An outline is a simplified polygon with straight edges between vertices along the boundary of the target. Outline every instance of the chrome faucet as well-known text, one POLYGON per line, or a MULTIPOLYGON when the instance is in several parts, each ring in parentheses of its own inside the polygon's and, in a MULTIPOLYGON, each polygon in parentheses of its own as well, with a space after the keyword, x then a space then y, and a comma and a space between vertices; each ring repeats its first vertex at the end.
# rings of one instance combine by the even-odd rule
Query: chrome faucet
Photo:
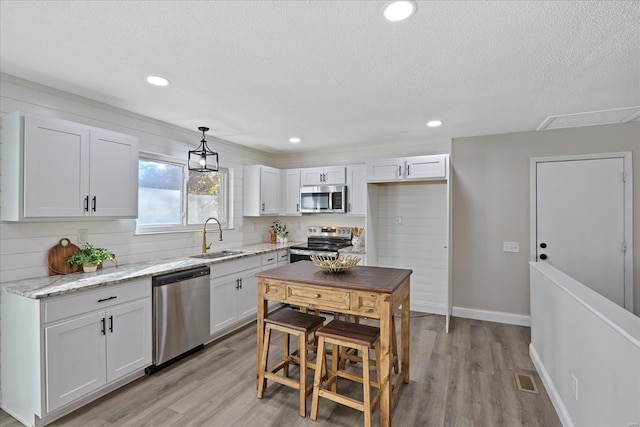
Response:
POLYGON ((211 245, 211 244, 207 245, 206 239, 207 229, 207 225, 210 220, 214 220, 218 223, 219 233, 219 241, 223 241, 222 235, 222 231, 221 224, 218 219, 214 217, 210 217, 205 221, 203 229, 202 251, 202 254, 206 254, 208 249, 210 249, 211 245))

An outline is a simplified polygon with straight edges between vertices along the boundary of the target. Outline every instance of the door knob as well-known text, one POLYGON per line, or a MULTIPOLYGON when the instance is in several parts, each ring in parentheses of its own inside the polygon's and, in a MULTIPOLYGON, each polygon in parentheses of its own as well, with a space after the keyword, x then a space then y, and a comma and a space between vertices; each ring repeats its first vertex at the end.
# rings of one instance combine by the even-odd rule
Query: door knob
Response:
POLYGON ((547 255, 545 254, 540 254, 539 258, 543 260, 546 260, 547 259, 547 255))
POLYGON ((542 248, 546 248, 547 246, 547 244, 543 242, 544 243, 540 243, 540 247, 542 248))

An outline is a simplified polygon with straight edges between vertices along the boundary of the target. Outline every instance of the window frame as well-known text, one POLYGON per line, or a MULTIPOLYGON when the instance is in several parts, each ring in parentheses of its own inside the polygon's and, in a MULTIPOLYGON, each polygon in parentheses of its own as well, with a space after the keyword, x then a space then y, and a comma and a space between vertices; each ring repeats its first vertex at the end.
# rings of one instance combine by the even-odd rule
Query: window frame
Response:
MULTIPOLYGON (((154 153, 141 151, 138 156, 138 163, 142 160, 174 165, 182 167, 181 197, 180 206, 181 210, 180 215, 180 223, 167 225, 163 224, 157 225, 139 225, 136 217, 135 235, 148 234, 173 233, 200 231, 205 222, 188 224, 188 187, 189 171, 186 159, 154 153)), ((231 180, 233 175, 231 168, 220 167, 218 172, 222 173, 221 185, 222 191, 222 205, 221 210, 223 213, 221 221, 223 229, 233 229, 233 220, 231 214, 231 208, 233 200, 231 180)))

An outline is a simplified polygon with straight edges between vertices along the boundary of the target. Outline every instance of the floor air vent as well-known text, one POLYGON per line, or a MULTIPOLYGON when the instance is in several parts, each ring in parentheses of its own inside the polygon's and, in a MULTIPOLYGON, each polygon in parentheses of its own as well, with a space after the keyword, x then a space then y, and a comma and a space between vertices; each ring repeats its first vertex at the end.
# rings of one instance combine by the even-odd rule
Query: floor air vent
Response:
POLYGON ((533 377, 531 375, 515 373, 515 377, 518 390, 525 392, 539 394, 538 390, 533 377))

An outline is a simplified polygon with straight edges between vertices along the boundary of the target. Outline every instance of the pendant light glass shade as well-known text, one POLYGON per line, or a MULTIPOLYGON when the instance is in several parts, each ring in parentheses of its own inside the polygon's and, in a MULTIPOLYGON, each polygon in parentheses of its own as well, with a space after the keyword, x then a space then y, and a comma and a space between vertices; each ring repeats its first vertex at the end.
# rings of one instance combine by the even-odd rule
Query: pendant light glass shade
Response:
POLYGON ((198 128, 202 133, 202 139, 200 144, 196 150, 189 150, 188 159, 188 169, 191 170, 201 172, 215 172, 219 170, 218 157, 218 153, 211 150, 207 145, 204 133, 210 129, 206 127, 200 127, 198 128))

